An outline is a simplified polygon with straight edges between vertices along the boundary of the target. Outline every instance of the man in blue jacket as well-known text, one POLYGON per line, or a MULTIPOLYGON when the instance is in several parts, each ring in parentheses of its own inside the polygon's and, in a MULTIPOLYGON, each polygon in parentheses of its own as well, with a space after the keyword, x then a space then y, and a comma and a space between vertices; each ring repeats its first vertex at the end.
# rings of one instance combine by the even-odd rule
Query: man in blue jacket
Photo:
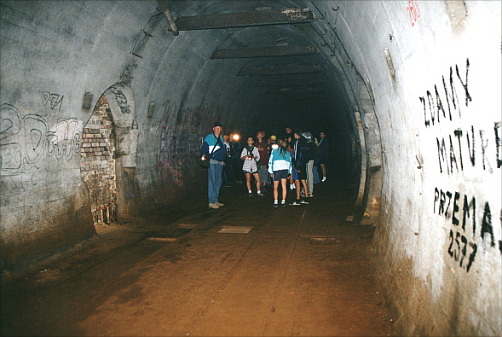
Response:
POLYGON ((224 205, 218 201, 222 180, 222 173, 226 151, 222 136, 221 137, 223 126, 218 122, 216 122, 213 127, 213 133, 208 134, 205 138, 200 149, 200 153, 201 159, 209 160, 210 164, 208 171, 208 191, 209 207, 216 210, 224 205))

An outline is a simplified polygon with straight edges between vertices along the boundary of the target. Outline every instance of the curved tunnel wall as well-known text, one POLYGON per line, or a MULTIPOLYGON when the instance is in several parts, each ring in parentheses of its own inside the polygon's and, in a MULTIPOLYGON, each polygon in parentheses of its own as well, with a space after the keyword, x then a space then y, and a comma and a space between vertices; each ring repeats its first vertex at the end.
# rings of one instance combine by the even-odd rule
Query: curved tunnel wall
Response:
MULTIPOLYGON (((117 151, 121 215, 127 218, 202 189, 204 178, 194 163, 201 138, 217 119, 243 133, 255 132, 254 126, 272 125, 279 132, 284 119, 314 129, 328 126, 338 144, 359 144, 348 158, 357 165, 360 193, 355 200, 377 227, 375 246, 383 280, 397 317, 397 329, 406 335, 449 334, 495 335, 500 331, 501 266, 500 179, 501 154, 500 103, 500 2, 415 1, 401 2, 350 2, 328 1, 306 2, 259 2, 272 8, 309 7, 319 18, 310 24, 182 32, 174 38, 155 2, 40 2, 1 1, 1 202, 2 270, 15 270, 94 234, 89 195, 80 173, 83 128, 100 96, 106 92, 120 140, 117 151), (248 47, 284 41, 312 43, 322 52, 306 62, 323 65, 324 73, 315 79, 325 81, 327 96, 275 97, 255 85, 259 79, 251 76, 236 76, 240 69, 280 63, 276 60, 210 60, 215 48, 248 47), (118 82, 122 93, 106 90, 118 82)), ((188 2, 172 1, 174 16, 253 10, 252 2, 188 2)))

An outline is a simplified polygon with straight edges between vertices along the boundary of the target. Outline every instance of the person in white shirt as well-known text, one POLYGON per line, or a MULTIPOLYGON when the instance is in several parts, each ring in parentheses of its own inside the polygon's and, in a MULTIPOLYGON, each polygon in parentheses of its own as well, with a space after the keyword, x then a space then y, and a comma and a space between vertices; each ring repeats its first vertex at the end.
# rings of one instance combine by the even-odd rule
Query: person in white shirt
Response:
POLYGON ((247 146, 245 146, 241 153, 241 159, 244 160, 242 169, 245 175, 247 188, 248 188, 248 194, 251 198, 253 196, 252 191, 251 179, 252 175, 255 179, 256 183, 257 196, 264 196, 261 192, 261 183, 258 171, 258 163, 260 159, 260 155, 257 147, 254 147, 254 138, 250 136, 247 139, 247 146))

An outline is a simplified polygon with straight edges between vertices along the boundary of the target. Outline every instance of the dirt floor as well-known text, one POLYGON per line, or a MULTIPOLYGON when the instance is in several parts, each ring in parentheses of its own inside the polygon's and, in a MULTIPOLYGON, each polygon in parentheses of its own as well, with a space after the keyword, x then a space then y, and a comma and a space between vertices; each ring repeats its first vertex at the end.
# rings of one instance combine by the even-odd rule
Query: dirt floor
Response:
POLYGON ((358 226, 346 221, 352 210, 347 200, 350 190, 329 182, 316 186, 315 196, 309 205, 272 208, 270 192, 264 197, 249 198, 243 185, 222 189, 220 201, 226 205, 218 210, 209 210, 203 197, 189 204, 151 219, 97 228, 98 236, 90 240, 79 250, 41 267, 34 273, 2 284, 1 303, 1 335, 129 336, 393 336, 392 318, 374 274, 372 239, 374 228, 370 226, 358 226))

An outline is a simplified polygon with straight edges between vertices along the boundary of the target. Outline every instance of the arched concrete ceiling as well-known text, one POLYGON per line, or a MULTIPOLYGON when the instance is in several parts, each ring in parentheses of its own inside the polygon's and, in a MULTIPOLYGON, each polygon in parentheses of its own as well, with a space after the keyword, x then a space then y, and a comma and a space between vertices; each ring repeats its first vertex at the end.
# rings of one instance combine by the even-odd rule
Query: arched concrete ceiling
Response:
MULTIPOLYGON (((236 58, 217 59, 205 60, 203 74, 199 74, 200 78, 207 78, 212 90, 221 91, 225 97, 225 104, 232 106, 241 113, 248 115, 248 132, 254 131, 258 128, 263 128, 270 132, 282 132, 285 125, 297 126, 318 131, 326 126, 326 121, 350 130, 350 125, 345 125, 349 119, 340 115, 350 111, 346 90, 341 80, 343 74, 338 73, 333 64, 336 60, 331 55, 329 49, 321 45, 322 40, 310 23, 268 25, 220 29, 205 32, 203 43, 194 31, 182 32, 178 38, 189 39, 200 54, 208 56, 221 49, 241 49, 241 56, 236 58), (314 54, 264 57, 274 52, 269 48, 278 47, 304 47, 308 46, 314 50, 314 54), (273 74, 271 70, 285 68, 293 69, 293 74, 273 74), (246 50, 260 48, 261 57, 246 56, 246 50), (263 70, 262 74, 253 76, 259 69, 263 70)), ((293 8, 298 9, 308 8, 308 4, 302 1, 216 1, 212 2, 190 1, 168 1, 167 4, 174 18, 227 13, 258 13, 263 10, 276 11, 293 8)), ((317 21, 320 13, 314 13, 317 21)))

